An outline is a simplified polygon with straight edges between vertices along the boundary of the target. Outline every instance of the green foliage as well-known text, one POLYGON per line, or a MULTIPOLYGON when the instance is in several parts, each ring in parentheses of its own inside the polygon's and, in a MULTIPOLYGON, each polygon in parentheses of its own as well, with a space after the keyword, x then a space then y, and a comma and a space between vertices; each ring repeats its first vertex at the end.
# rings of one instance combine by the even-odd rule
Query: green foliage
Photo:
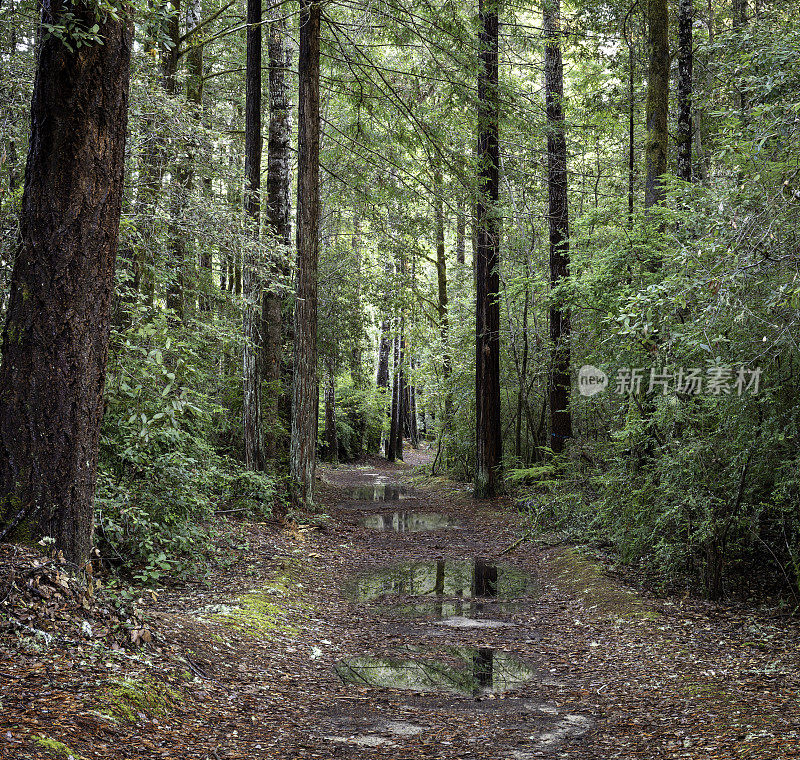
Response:
MULTIPOLYGON (((214 398, 216 366, 202 329, 178 329, 168 313, 139 306, 130 309, 131 325, 113 334, 109 363, 106 412, 104 416, 97 500, 97 525, 101 552, 108 561, 125 569, 137 581, 145 584, 206 574, 201 550, 209 547, 207 522, 218 505, 262 517, 269 515, 276 491, 273 479, 261 473, 245 472, 236 461, 221 454, 214 444, 218 421, 227 413, 214 398)), ((227 335, 227 340, 236 343, 235 335, 227 335)))

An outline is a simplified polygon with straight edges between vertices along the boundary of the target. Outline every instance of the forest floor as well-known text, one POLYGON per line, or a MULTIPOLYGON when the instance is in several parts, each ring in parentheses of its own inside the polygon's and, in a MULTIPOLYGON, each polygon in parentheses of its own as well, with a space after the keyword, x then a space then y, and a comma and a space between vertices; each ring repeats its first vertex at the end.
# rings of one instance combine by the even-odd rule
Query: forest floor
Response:
POLYGON ((192 758, 205 760, 331 758, 431 758, 473 760, 680 758, 771 760, 800 757, 800 634, 797 624, 754 611, 676 598, 655 598, 611 575, 599 557, 578 548, 526 542, 508 551, 520 535, 522 518, 509 501, 475 502, 463 486, 434 478, 411 478, 424 453, 408 452, 406 465, 376 460, 320 470, 319 501, 331 519, 295 526, 230 520, 227 533, 242 550, 237 562, 216 568, 209 582, 146 594, 141 650, 112 650, 86 635, 47 639, 10 628, 0 631, 0 758, 192 758), (408 486, 402 494, 391 484, 408 486))

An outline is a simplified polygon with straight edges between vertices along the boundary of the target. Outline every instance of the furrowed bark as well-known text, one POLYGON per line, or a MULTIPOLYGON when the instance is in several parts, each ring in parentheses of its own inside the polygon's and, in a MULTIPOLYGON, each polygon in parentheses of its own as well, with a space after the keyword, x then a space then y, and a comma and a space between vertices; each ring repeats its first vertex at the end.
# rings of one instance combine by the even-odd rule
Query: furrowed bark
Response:
POLYGON ((316 453, 318 390, 317 365, 317 295, 319 204, 319 147, 320 125, 319 94, 320 68, 320 3, 313 0, 300 0, 300 17, 298 151, 297 245, 298 257, 295 317, 294 379, 290 452, 290 472, 292 483, 292 499, 295 505, 309 507, 313 505, 316 453))
MULTIPOLYGON (((563 106, 563 66, 560 41, 560 0, 545 0, 543 23, 545 42, 545 90, 547 125, 550 262, 550 288, 556 288, 569 273, 569 228, 567 182, 567 153, 563 106)), ((571 415, 569 407, 571 385, 570 370, 570 311, 556 302, 549 309, 550 338, 552 346, 551 371, 549 382, 549 400, 551 431, 550 446, 554 453, 563 452, 566 440, 572 437, 571 415)))
MULTIPOLYGON (((88 44, 72 52, 53 35, 42 36, 31 108, 31 136, 22 202, 19 246, 12 275, 10 297, 3 337, 0 371, 0 494, 2 498, 0 538, 26 540, 50 535, 68 560, 80 564, 88 558, 92 544, 94 496, 107 355, 110 305, 122 199, 132 28, 131 17, 123 12, 123 20, 98 21, 103 44, 88 44)), ((57 25, 68 11, 91 27, 95 22, 94 12, 82 5, 67 5, 59 0, 43 0, 42 22, 57 25)))
POLYGON ((479 498, 491 498, 500 491, 500 473, 502 449, 499 367, 499 243, 500 229, 497 211, 499 200, 499 132, 498 77, 498 0, 479 0, 479 13, 481 25, 478 87, 479 109, 479 129, 478 154, 481 164, 479 183, 480 192, 477 210, 476 283, 476 451, 475 496, 479 498))
POLYGON ((243 291, 244 295, 243 316, 244 345, 243 352, 243 431, 246 469, 263 471, 265 464, 263 437, 260 360, 262 342, 261 327, 261 293, 262 287, 258 256, 259 244, 261 155, 262 151, 261 118, 261 69, 262 47, 261 0, 247 0, 247 42, 245 132, 245 208, 249 221, 252 244, 246 247, 243 271, 243 291))

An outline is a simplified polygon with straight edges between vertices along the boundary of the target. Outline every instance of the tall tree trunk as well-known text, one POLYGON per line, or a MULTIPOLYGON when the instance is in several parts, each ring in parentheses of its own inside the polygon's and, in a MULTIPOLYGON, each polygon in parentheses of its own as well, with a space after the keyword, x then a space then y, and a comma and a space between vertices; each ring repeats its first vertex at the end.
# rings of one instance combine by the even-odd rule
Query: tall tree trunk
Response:
MULTIPOLYGON (((363 390, 365 386, 365 374, 363 368, 363 338, 364 332, 362 294, 362 275, 361 231, 358 207, 354 205, 353 209, 351 247, 353 258, 355 282, 355 302, 354 307, 357 317, 357 323, 355 341, 350 353, 350 371, 353 387, 357 391, 363 390)), ((367 425, 364 407, 359 404, 354 411, 352 423, 357 438, 352 454, 357 458, 363 455, 367 425)))
MULTIPOLYGON (((419 447, 419 433, 417 413, 417 389, 415 385, 409 383, 408 408, 408 414, 410 425, 410 430, 409 435, 412 445, 415 449, 419 447)), ((413 356, 410 361, 410 366, 413 371, 417 367, 413 356)))
POLYGON ((636 111, 635 102, 635 54, 633 30, 633 16, 631 11, 625 21, 630 23, 630 31, 625 35, 628 48, 628 227, 632 229, 634 220, 635 182, 635 115, 636 111))
POLYGON ((434 171, 434 183, 436 195, 434 202, 436 249, 436 261, 438 300, 437 307, 439 322, 440 337, 442 345, 442 384, 445 390, 443 421, 441 435, 445 436, 452 414, 452 396, 449 389, 449 383, 452 372, 452 360, 449 348, 449 324, 446 257, 445 244, 445 220, 443 198, 443 180, 441 170, 437 165, 434 171))
POLYGON ((498 0, 478 0, 481 26, 479 72, 478 78, 479 118, 478 158, 482 167, 479 178, 480 193, 477 212, 476 301, 476 452, 475 497, 490 498, 499 493, 502 450, 499 356, 499 247, 500 229, 498 215, 499 187, 498 6, 498 0))
POLYGON ((400 336, 396 335, 393 342, 394 348, 393 352, 394 356, 394 371, 392 385, 392 394, 390 416, 390 428, 386 451, 386 458, 392 462, 396 460, 397 456, 397 431, 400 426, 400 408, 401 404, 400 393, 400 336))
POLYGON ((260 356, 262 343, 260 318, 261 284, 259 255, 260 185, 262 143, 261 126, 261 69, 262 47, 261 0, 247 0, 247 51, 246 74, 245 141, 245 208, 249 221, 252 244, 245 247, 243 274, 244 302, 243 309, 244 344, 243 353, 243 430, 246 468, 250 470, 263 470, 265 465, 262 422, 260 356))
POLYGON ((354 345, 351 352, 350 361, 351 376, 354 388, 361 389, 364 384, 362 340, 363 332, 362 316, 363 312, 362 297, 362 264, 360 235, 361 235, 358 211, 354 206, 353 210, 351 247, 353 258, 353 268, 355 283, 355 308, 358 319, 357 333, 354 345))
MULTIPOLYGON (((283 9, 279 2, 273 2, 270 13, 268 46, 269 64, 269 130, 267 172, 267 224, 277 241, 281 244, 282 260, 273 265, 273 279, 288 274, 290 266, 290 215, 289 192, 290 164, 290 105, 286 82, 287 54, 284 43, 287 32, 283 9)), ((277 424, 280 408, 282 369, 282 296, 278 288, 269 287, 265 290, 263 305, 264 371, 267 393, 264 408, 267 423, 265 431, 265 457, 271 461, 276 460, 278 451, 277 424)))
POLYGON ((294 383, 290 453, 290 469, 294 504, 311 506, 313 502, 316 454, 318 387, 317 372, 317 296, 319 201, 319 148, 320 126, 319 93, 320 69, 320 3, 315 0, 300 0, 299 69, 297 240, 298 257, 295 320, 294 383))
POLYGON ((376 384, 379 389, 383 388, 388 390, 389 384, 389 367, 391 350, 390 327, 390 322, 385 319, 381 321, 380 333, 380 337, 378 353, 378 362, 376 384))
MULTIPOLYGON (((187 48, 186 57, 187 75, 186 88, 187 96, 197 128, 202 125, 204 110, 203 102, 204 82, 204 45, 200 35, 196 32, 201 22, 202 0, 192 0, 187 6, 185 15, 187 48)), ((211 295, 213 291, 212 258, 210 248, 203 246, 199 251, 195 261, 201 268, 197 280, 197 298, 200 311, 207 312, 211 310, 211 295)), ((187 160, 187 191, 192 189, 196 172, 197 156, 201 149, 200 138, 196 136, 191 140, 187 160)), ((202 186, 206 187, 211 178, 204 178, 202 186)))
MULTIPOLYGON (((551 288, 556 288, 562 279, 568 276, 569 258, 568 202, 567 191, 567 155, 563 106, 563 67, 560 40, 560 0, 544 0, 543 28, 545 39, 545 91, 547 124, 549 223, 551 288)), ((562 452, 567 439, 572 437, 570 402, 570 312, 556 303, 549 309, 550 337, 552 346, 551 375, 549 385, 549 399, 551 430, 551 448, 556 453, 562 452)))
POLYGON ((406 379, 404 370, 405 356, 405 333, 404 317, 400 318, 400 332, 397 339, 397 361, 395 379, 396 387, 395 396, 396 407, 393 411, 392 416, 394 436, 394 459, 403 460, 403 424, 405 413, 405 401, 406 379))
MULTIPOLYGON (((0 539, 51 536, 68 560, 80 564, 88 558, 92 543, 94 495, 107 354, 110 303, 122 200, 132 23, 110 17, 98 22, 102 44, 89 44, 71 52, 54 34, 41 38, 31 113, 31 136, 22 203, 19 246, 12 274, 10 300, 3 336, 0 377, 0 492, 2 496, 0 539)), ((71 17, 90 27, 96 18, 88 6, 45 0, 42 9, 42 23, 58 26, 71 17)))
MULTIPOLYGON (((180 319, 184 319, 184 269, 186 257, 183 232, 180 228, 185 203, 186 187, 186 172, 176 151, 172 151, 170 163, 170 179, 168 235, 169 249, 167 268, 168 276, 166 296, 166 306, 175 312, 180 319)), ((177 97, 177 77, 180 54, 180 0, 170 0, 169 14, 165 21, 165 36, 161 50, 162 85, 167 95, 172 98, 177 97)), ((163 154, 162 169, 166 166, 169 153, 168 138, 163 133, 160 147, 163 154)))
POLYGON ((465 201, 463 192, 459 191, 457 202, 456 215, 456 242, 455 246, 456 252, 456 260, 459 265, 465 264, 465 245, 466 223, 465 201))
POLYGON ((332 362, 327 362, 326 370, 325 399, 325 425, 324 438, 326 445, 328 458, 334 465, 338 464, 338 446, 336 426, 335 393, 335 372, 332 362))
POLYGON ((520 366, 515 437, 515 455, 518 462, 523 462, 522 433, 524 412, 527 406, 527 397, 526 390, 528 386, 527 376, 528 372, 529 346, 528 328, 529 320, 530 288, 530 256, 526 253, 525 260, 525 278, 524 301, 522 319, 522 339, 523 343, 522 358, 520 366))
POLYGON ((687 182, 692 182, 692 106, 693 38, 692 28, 694 15, 693 0, 679 0, 678 9, 678 127, 677 137, 678 157, 678 177, 687 182))
POLYGON ((669 82, 670 59, 669 54, 669 28, 667 0, 647 0, 647 41, 648 63, 646 112, 647 139, 645 153, 646 176, 645 197, 645 207, 649 208, 664 201, 665 193, 662 178, 667 169, 669 82))
MULTIPOLYGON (((747 0, 732 0, 732 23, 734 32, 741 32, 747 24, 747 0)), ((746 99, 740 87, 736 86, 734 89, 734 106, 740 113, 743 116, 747 106, 746 99)))

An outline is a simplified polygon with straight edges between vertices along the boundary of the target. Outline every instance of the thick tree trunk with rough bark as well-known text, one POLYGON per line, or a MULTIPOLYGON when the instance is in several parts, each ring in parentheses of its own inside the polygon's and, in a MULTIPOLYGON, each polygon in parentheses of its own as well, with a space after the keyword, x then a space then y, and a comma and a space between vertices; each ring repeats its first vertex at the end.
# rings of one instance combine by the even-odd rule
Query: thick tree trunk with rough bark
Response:
POLYGON ((678 177, 687 182, 692 182, 692 144, 693 140, 692 117, 693 35, 692 29, 694 13, 693 0, 679 0, 678 9, 678 129, 677 137, 678 155, 678 177))
MULTIPOLYGON (((2 498, 0 539, 51 536, 68 560, 80 564, 88 558, 92 544, 94 495, 108 343, 109 313, 122 199, 132 25, 109 18, 98 25, 103 44, 87 44, 72 53, 53 35, 42 38, 32 102, 31 135, 22 203, 20 241, 12 275, 10 299, 3 336, 0 372, 0 494, 2 498)), ((42 23, 58 25, 67 11, 91 27, 95 22, 94 13, 83 5, 46 0, 42 7, 42 23)))
POLYGON ((646 183, 645 190, 645 207, 649 208, 664 201, 665 193, 662 178, 667 169, 669 82, 669 72, 670 66, 668 5, 667 0, 647 0, 646 8, 648 69, 647 83, 646 116, 647 137, 645 152, 646 183))
MULTIPOLYGON (((280 3, 273 2, 270 13, 268 46, 269 66, 269 129, 267 171, 267 224, 280 248, 281 260, 273 265, 273 280, 288 273, 290 252, 290 215, 289 192, 290 166, 290 105, 286 80, 288 63, 284 40, 288 34, 280 3)), ((283 295, 276 287, 267 287, 264 294, 263 310, 264 360, 264 378, 267 384, 264 411, 266 421, 265 436, 265 457, 271 461, 276 460, 278 453, 277 421, 280 409, 282 370, 282 313, 283 295)))
POLYGON ((476 452, 475 495, 479 498, 491 498, 500 491, 500 472, 502 452, 499 356, 499 250, 500 227, 497 210, 499 199, 499 176, 498 11, 497 0, 479 0, 479 11, 481 26, 478 86, 479 108, 478 121, 479 127, 478 156, 482 168, 479 178, 480 193, 477 211, 476 288, 476 452))
POLYGON ((317 370, 317 302, 319 201, 319 149, 320 127, 319 93, 320 71, 320 4, 314 0, 300 0, 300 17, 298 151, 297 242, 298 255, 294 353, 294 380, 290 453, 290 473, 292 481, 292 498, 296 506, 311 506, 313 502, 316 454, 318 387, 317 370))
MULTIPOLYGON (((562 279, 568 276, 569 258, 568 202, 567 191, 567 154, 563 107, 563 66, 560 41, 560 0, 545 0, 543 26, 545 41, 545 90, 547 125, 550 268, 551 289, 557 287, 562 279)), ((550 446, 555 453, 562 453, 567 439, 572 437, 571 416, 569 408, 571 379, 570 374, 570 312, 555 303, 549 309, 550 337, 552 346, 551 375, 549 381, 549 402, 551 427, 550 446)))
POLYGON ((261 333, 261 280, 259 255, 260 183, 262 145, 261 122, 261 70, 262 48, 261 0, 247 0, 247 41, 245 131, 245 190, 244 197, 253 243, 246 248, 243 275, 244 304, 243 309, 244 346, 243 353, 243 431, 246 469, 263 471, 265 464, 263 437, 260 360, 262 342, 261 333))

